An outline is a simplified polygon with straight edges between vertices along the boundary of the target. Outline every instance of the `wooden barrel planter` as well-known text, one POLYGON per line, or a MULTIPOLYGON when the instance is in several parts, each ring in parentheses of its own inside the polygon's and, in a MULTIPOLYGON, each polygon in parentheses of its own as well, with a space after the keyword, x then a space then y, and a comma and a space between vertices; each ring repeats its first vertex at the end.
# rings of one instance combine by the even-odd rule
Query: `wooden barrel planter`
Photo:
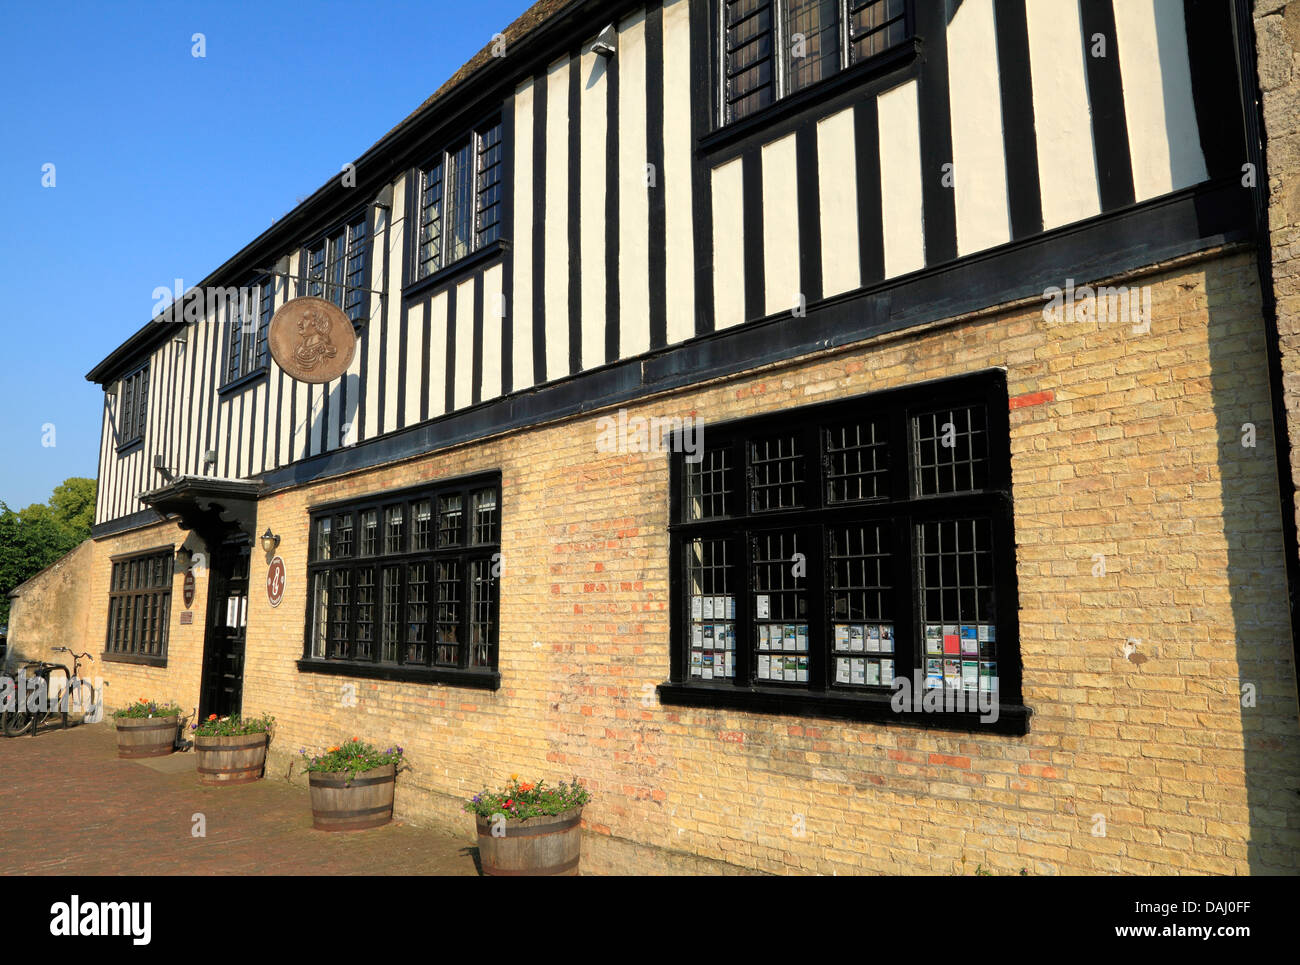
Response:
POLYGON ((582 807, 578 807, 554 816, 532 817, 521 821, 507 819, 504 824, 504 836, 497 837, 492 834, 492 818, 476 815, 480 861, 483 874, 493 876, 552 876, 575 875, 579 873, 582 807))
POLYGON ((195 748, 197 755, 197 770, 201 784, 219 786, 251 783, 262 778, 264 770, 268 739, 266 732, 242 735, 224 736, 195 736, 195 748))
POLYGON ((133 759, 166 756, 173 752, 179 721, 178 715, 138 718, 119 717, 115 719, 119 758, 133 759))
POLYGON ((347 772, 309 772, 309 780, 314 828, 325 831, 353 831, 383 826, 391 821, 394 798, 396 765, 390 764, 357 773, 354 778, 347 772))

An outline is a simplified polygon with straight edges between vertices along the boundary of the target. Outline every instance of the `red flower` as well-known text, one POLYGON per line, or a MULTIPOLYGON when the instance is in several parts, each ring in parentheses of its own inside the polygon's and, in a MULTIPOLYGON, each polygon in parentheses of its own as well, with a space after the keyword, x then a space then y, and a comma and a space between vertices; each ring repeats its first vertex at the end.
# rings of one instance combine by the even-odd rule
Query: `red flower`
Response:
POLYGON ((505 803, 505 807, 509 808, 513 806, 513 802, 511 798, 505 803))
POLYGON ((214 713, 209 716, 208 721, 212 721, 217 719, 217 715, 214 713))

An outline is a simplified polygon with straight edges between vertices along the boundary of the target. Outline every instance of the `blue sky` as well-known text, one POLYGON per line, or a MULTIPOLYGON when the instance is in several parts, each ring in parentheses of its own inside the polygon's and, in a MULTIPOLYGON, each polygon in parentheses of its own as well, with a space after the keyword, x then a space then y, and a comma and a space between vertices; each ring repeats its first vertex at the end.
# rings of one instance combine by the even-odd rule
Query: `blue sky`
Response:
POLYGON ((49 3, 5 2, 0 30, 0 203, 9 227, 0 246, 0 333, 0 499, 15 509, 44 500, 63 478, 96 474, 102 395, 83 375, 152 315, 156 286, 194 285, 374 143, 528 6, 530 0, 399 2, 49 3), (206 57, 193 57, 193 34, 204 33, 206 57), (41 186, 45 164, 54 164, 55 187, 41 186))

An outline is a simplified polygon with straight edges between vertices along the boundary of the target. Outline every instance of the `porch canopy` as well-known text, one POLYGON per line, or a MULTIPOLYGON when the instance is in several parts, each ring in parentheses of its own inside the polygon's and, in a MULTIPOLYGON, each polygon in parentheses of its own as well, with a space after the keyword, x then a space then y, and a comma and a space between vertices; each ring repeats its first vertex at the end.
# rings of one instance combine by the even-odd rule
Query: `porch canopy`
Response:
POLYGON ((163 486, 142 494, 139 500, 161 514, 178 517, 178 523, 182 529, 193 531, 212 546, 239 530, 255 540, 257 498, 263 488, 260 480, 243 480, 202 476, 182 475, 163 486))

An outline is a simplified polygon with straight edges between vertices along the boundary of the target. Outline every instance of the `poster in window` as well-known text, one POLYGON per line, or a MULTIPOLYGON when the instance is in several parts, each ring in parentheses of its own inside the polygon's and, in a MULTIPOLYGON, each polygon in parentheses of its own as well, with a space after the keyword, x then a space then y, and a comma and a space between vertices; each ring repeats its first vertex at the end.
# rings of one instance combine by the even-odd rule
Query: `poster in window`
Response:
POLYGON ((894 663, 893 659, 882 659, 880 663, 881 684, 885 686, 893 686, 894 676, 894 663))
POLYGON ((706 596, 702 598, 702 620, 714 620, 714 597, 710 596, 706 596))
POLYGON ((849 665, 850 661, 846 658, 838 658, 836 661, 836 683, 846 684, 850 682, 850 674, 849 665))
POLYGON ((864 647, 863 631, 861 625, 850 625, 849 631, 850 639, 850 651, 859 652, 863 651, 864 647))
POLYGON ((849 629, 846 625, 838 624, 834 628, 835 640, 834 646, 837 651, 847 651, 849 648, 849 629))
POLYGON ((959 689, 961 684, 961 661, 957 659, 945 658, 944 663, 944 679, 946 687, 950 689, 959 689))
POLYGON ((893 641, 894 637, 892 624, 882 624, 880 627, 880 648, 881 652, 892 653, 894 649, 893 641))
POLYGON ((996 667, 996 663, 989 661, 980 661, 980 674, 979 689, 983 692, 989 692, 998 689, 998 681, 996 667))
POLYGON ((231 628, 236 628, 239 624, 239 597, 235 596, 227 597, 225 620, 224 626, 231 628))
POLYGON ((691 619, 697 621, 703 619, 703 598, 697 595, 691 597, 691 619))
POLYGON ((941 624, 926 624, 925 631, 925 651, 927 655, 941 655, 943 651, 943 638, 941 624))
POLYGON ((878 661, 872 660, 867 662, 866 669, 866 684, 870 686, 879 686, 880 682, 880 667, 878 661))
POLYGON ((880 639, 879 626, 874 624, 865 626, 864 631, 865 648, 867 652, 879 652, 880 648, 880 639))
POLYGON ((761 620, 770 619, 770 596, 765 594, 760 594, 755 597, 756 614, 756 618, 761 620))

